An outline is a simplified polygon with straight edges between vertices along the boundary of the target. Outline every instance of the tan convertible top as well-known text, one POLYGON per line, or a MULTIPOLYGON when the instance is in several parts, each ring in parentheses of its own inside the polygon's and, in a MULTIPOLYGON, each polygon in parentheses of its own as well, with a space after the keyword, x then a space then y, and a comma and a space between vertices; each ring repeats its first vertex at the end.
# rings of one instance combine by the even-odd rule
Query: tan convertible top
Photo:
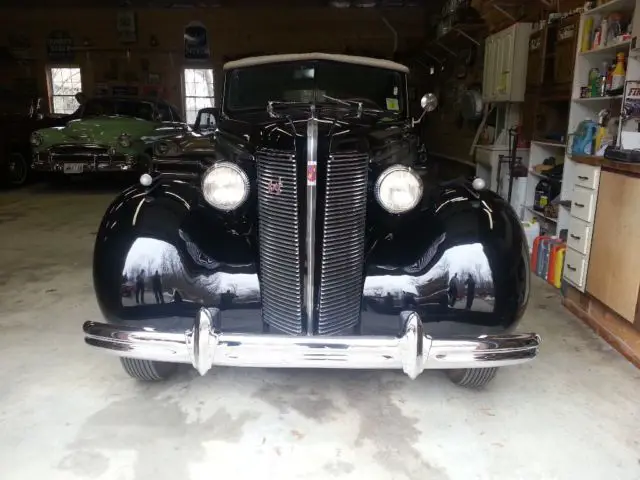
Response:
POLYGON ((336 54, 318 53, 306 53, 302 54, 292 54, 270 55, 250 57, 234 61, 228 62, 223 66, 224 70, 273 63, 312 60, 326 60, 368 66, 393 70, 405 73, 409 72, 408 67, 392 61, 367 57, 356 56, 336 54))

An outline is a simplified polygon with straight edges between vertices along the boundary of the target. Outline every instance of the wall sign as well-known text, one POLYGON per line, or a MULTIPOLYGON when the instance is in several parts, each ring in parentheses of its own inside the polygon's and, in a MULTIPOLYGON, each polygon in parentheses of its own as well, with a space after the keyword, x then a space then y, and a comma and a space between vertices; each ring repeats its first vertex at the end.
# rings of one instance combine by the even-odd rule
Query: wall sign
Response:
POLYGON ((73 62, 75 58, 75 53, 73 49, 74 45, 73 39, 67 31, 58 30, 51 32, 47 39, 47 56, 49 60, 57 62, 73 62))
POLYGON ((185 59, 194 60, 208 60, 210 57, 210 53, 208 41, 208 35, 206 27, 200 22, 191 22, 185 27, 184 34, 185 59))
POLYGON ((117 30, 119 41, 126 44, 130 43, 134 43, 137 41, 136 20, 135 12, 129 11, 121 11, 117 13, 117 30))

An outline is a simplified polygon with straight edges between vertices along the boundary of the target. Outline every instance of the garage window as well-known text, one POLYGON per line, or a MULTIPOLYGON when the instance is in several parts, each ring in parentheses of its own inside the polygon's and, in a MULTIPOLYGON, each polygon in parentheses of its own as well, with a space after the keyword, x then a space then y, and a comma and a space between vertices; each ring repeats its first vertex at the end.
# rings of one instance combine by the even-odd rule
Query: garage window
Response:
POLYGON ((74 67, 52 67, 49 72, 50 80, 50 89, 52 112, 56 114, 71 114, 77 109, 79 105, 74 96, 82 90, 81 73, 80 68, 74 67))
POLYGON ((184 82, 186 122, 191 125, 195 123, 198 111, 203 108, 215 107, 214 92, 214 76, 213 69, 196 69, 186 68, 184 71, 184 82))

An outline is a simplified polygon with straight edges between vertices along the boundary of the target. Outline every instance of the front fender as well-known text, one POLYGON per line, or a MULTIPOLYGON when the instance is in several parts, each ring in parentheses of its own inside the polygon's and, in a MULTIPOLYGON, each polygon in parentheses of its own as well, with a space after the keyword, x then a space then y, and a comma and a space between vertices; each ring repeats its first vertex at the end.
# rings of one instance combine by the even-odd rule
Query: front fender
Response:
POLYGON ((99 306, 107 321, 117 323, 146 321, 158 327, 182 329, 191 327, 196 313, 201 306, 216 307, 223 310, 222 321, 234 321, 234 330, 262 328, 259 318, 259 287, 256 263, 257 255, 249 232, 242 232, 240 226, 230 228, 229 221, 204 205, 197 188, 184 181, 161 181, 150 193, 140 186, 132 187, 120 195, 110 206, 105 214, 96 237, 93 266, 94 286, 99 306))
MULTIPOLYGON (((509 331, 515 328, 527 304, 529 292, 529 267, 527 242, 520 222, 510 205, 492 192, 474 193, 464 188, 441 190, 427 203, 428 207, 374 245, 368 253, 364 286, 363 316, 374 314, 378 317, 388 317, 388 325, 404 310, 416 310, 422 318, 427 332, 435 334, 487 334, 509 331)), ((379 320, 380 326, 386 322, 379 320)))

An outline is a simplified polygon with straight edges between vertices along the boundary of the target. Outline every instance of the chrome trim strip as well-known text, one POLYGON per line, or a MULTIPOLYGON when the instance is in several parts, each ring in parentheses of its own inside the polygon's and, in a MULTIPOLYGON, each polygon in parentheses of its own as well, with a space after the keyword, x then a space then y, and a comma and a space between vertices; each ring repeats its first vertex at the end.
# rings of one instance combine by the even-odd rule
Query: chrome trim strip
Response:
POLYGON ((222 332, 216 329, 218 310, 201 308, 191 330, 162 332, 141 324, 136 326, 86 322, 83 327, 86 343, 118 356, 156 361, 192 364, 202 376, 214 365, 269 368, 330 368, 353 369, 401 369, 411 378, 416 378, 425 369, 450 369, 498 367, 524 363, 536 357, 542 339, 534 333, 452 338, 434 338, 424 334, 422 321, 415 312, 406 312, 401 315, 404 325, 403 333, 400 337, 377 336, 326 336, 254 335, 222 332))
POLYGON ((305 287, 304 294, 304 302, 307 319, 307 335, 313 335, 314 331, 314 294, 315 284, 314 280, 315 260, 315 234, 316 212, 317 155, 318 143, 318 123, 315 117, 315 110, 313 106, 311 108, 311 117, 307 123, 307 170, 306 193, 306 233, 305 237, 306 257, 305 287))

